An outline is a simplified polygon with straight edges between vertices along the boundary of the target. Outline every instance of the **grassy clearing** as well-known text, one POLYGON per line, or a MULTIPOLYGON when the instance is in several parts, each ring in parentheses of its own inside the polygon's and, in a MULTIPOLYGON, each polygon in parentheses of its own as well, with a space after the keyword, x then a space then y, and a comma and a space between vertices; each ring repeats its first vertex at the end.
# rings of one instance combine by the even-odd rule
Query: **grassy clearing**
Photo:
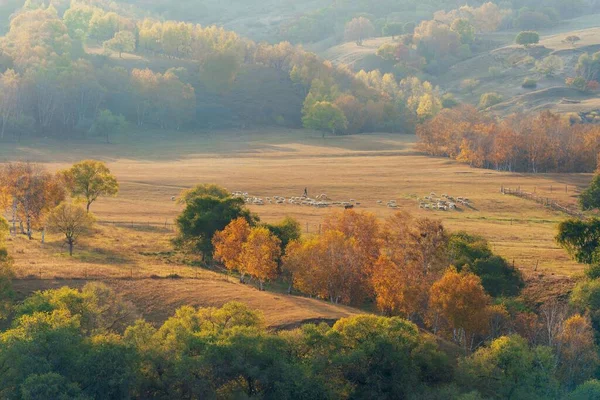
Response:
MULTIPOLYGON (((41 161, 54 171, 82 158, 93 157, 106 160, 121 183, 121 192, 117 198, 100 199, 91 209, 101 221, 122 223, 98 225, 96 235, 81 242, 73 258, 66 256, 67 249, 59 236, 48 235, 46 244, 17 237, 10 242, 20 289, 24 291, 54 285, 77 283, 91 279, 105 280, 135 301, 150 319, 160 320, 180 304, 214 305, 232 299, 240 299, 264 310, 271 325, 284 325, 314 318, 333 319, 351 311, 313 300, 259 291, 238 283, 235 277, 194 267, 172 250, 170 242, 173 232, 158 225, 172 223, 182 208, 170 199, 182 189, 200 182, 213 182, 234 190, 242 190, 258 196, 300 196, 306 186, 311 194, 325 193, 332 199, 346 200, 355 199, 362 203, 357 209, 370 211, 383 219, 396 211, 380 205, 376 201, 396 200, 400 209, 442 220, 449 230, 464 230, 487 237, 497 252, 513 262, 530 276, 546 279, 567 277, 580 274, 584 267, 574 262, 553 242, 557 224, 566 217, 527 200, 500 194, 501 186, 521 189, 569 203, 576 202, 577 194, 592 179, 590 174, 557 174, 535 175, 506 173, 472 168, 447 159, 426 157, 414 152, 414 136, 389 134, 323 138, 317 133, 286 130, 261 132, 208 132, 186 136, 180 141, 166 141, 163 136, 150 132, 142 147, 139 133, 118 139, 118 145, 75 143, 34 146, 27 144, 1 146, 0 157, 5 160, 24 159, 41 161), (418 210, 416 198, 431 193, 468 197, 473 203, 473 208, 452 212, 418 210), (174 273, 183 279, 164 279, 174 273)), ((318 232, 321 220, 330 210, 287 205, 251 206, 266 221, 276 221, 287 215, 297 218, 309 233, 318 232)))

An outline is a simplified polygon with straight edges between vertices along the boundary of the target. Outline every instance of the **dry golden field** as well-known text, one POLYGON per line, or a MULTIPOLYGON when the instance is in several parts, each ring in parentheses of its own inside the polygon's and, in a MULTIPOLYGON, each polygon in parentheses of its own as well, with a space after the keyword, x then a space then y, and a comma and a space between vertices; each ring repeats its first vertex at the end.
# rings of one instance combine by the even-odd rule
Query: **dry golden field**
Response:
MULTIPOLYGON (((236 283, 233 277, 188 266, 171 249, 169 241, 173 234, 169 226, 182 208, 170 199, 183 189, 202 182, 219 184, 233 191, 239 190, 258 196, 300 196, 306 186, 310 195, 325 193, 334 200, 354 199, 361 203, 356 209, 372 212, 383 219, 396 211, 376 202, 396 199, 400 209, 443 220, 448 229, 467 231, 487 237, 497 252, 512 261, 529 275, 548 279, 577 275, 584 267, 571 261, 566 253, 555 244, 556 225, 567 216, 526 200, 501 194, 500 186, 522 189, 573 204, 578 191, 590 181, 592 175, 527 175, 476 169, 447 159, 427 157, 414 152, 414 136, 386 134, 321 138, 319 133, 289 130, 197 133, 171 141, 169 135, 152 132, 133 133, 109 145, 86 142, 4 145, 0 151, 0 161, 23 160, 43 162, 54 171, 80 159, 95 158, 106 161, 121 183, 119 197, 100 200, 91 207, 100 222, 96 235, 82 242, 71 260, 58 237, 49 236, 46 245, 19 237, 10 242, 18 281, 15 285, 23 294, 34 289, 59 285, 77 285, 88 279, 105 279, 126 296, 135 301, 147 317, 160 320, 181 304, 216 305, 236 298, 264 311, 271 326, 281 326, 312 319, 335 319, 355 311, 314 300, 264 292, 236 283), (447 212, 418 210, 417 199, 431 193, 468 197, 473 203, 473 208, 447 212), (170 274, 177 274, 185 279, 163 279, 170 274), (155 227, 139 226, 149 223, 155 227)), ((298 219, 310 233, 317 232, 322 217, 331 210, 286 204, 250 207, 265 221, 275 221, 289 215, 298 219)))

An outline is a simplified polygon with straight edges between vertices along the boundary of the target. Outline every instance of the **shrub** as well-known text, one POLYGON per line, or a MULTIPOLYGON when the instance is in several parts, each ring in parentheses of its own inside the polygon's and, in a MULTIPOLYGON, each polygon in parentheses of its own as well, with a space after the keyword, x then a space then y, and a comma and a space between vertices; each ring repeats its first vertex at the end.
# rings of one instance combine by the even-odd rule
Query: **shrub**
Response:
POLYGON ((584 272, 587 278, 591 280, 594 280, 600 278, 600 264, 596 263, 591 265, 590 265, 586 268, 584 272))
POLYGON ((493 67, 489 67, 488 72, 490 77, 495 78, 500 77, 502 74, 502 69, 499 67, 491 66, 493 67))
POLYGON ((495 92, 489 92, 481 95, 480 100, 479 107, 482 109, 486 109, 502 102, 502 96, 499 94, 495 92))
POLYGON ((535 79, 531 78, 525 78, 521 86, 526 89, 533 89, 537 87, 537 82, 535 79))
POLYGON ((587 84, 586 80, 582 77, 578 77, 574 78, 567 78, 565 82, 568 87, 577 89, 583 91, 587 90, 587 84))
POLYGON ((456 99, 453 94, 449 93, 447 93, 442 96, 442 107, 445 108, 452 108, 457 106, 460 104, 456 99))
POLYGON ((539 43, 539 33, 534 31, 521 31, 517 36, 515 40, 516 44, 522 45, 526 47, 529 47, 530 45, 539 43))

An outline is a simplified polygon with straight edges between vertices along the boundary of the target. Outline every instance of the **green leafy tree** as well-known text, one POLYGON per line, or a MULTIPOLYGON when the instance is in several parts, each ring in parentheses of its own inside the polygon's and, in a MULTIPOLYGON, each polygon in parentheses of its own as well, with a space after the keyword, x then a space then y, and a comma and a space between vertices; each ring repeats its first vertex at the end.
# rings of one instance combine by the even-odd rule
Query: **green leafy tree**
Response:
POLYGON ((225 199, 231 196, 231 193, 226 189, 214 184, 199 184, 192 188, 184 191, 180 195, 178 201, 181 204, 187 204, 192 200, 198 197, 207 196, 212 196, 221 199, 225 199))
POLYGON ((525 285, 523 277, 519 270, 515 268, 500 256, 494 255, 486 239, 482 237, 470 235, 465 232, 459 232, 451 235, 449 239, 448 250, 450 257, 450 264, 456 266, 459 271, 465 269, 475 274, 481 278, 482 284, 487 293, 495 297, 502 296, 515 296, 519 294, 521 290, 525 285))
POLYGON ((540 37, 538 32, 532 31, 521 31, 517 36, 515 40, 515 43, 523 46, 526 47, 539 43, 540 37))
POLYGON ((104 136, 107 144, 110 143, 110 136, 111 134, 120 132, 126 124, 125 116, 113 114, 110 110, 101 110, 96 118, 92 127, 93 132, 100 136, 104 136))
POLYGON ((69 248, 69 256, 73 255, 74 246, 82 236, 90 235, 95 221, 95 218, 84 209, 76 205, 67 203, 62 203, 49 214, 46 221, 47 227, 50 232, 64 235, 67 244, 69 248))
POLYGON ((558 383, 554 377, 555 367, 555 360, 551 348, 541 346, 530 348, 526 341, 518 335, 498 338, 487 347, 481 348, 469 357, 461 361, 459 367, 459 374, 464 385, 477 390, 486 398, 495 399, 532 400, 537 399, 541 400, 552 398, 557 395, 558 383))
POLYGON ((232 51, 221 51, 223 52, 209 53, 203 60, 200 71, 200 80, 209 90, 216 92, 225 92, 232 86, 241 68, 241 62, 238 54, 232 51))
POLYGON ((291 241, 295 241, 300 239, 302 235, 302 228, 299 221, 293 218, 288 216, 278 223, 272 224, 265 224, 266 228, 281 241, 281 247, 283 251, 291 241))
POLYGON ((323 132, 323 137, 325 136, 325 132, 330 132, 334 135, 338 132, 347 129, 348 125, 348 121, 342 110, 333 103, 326 101, 319 101, 310 106, 308 110, 305 114, 302 119, 304 127, 308 129, 318 130, 323 132))
POLYGON ((593 379, 580 385, 572 392, 566 396, 566 400, 596 400, 600 399, 600 381, 593 379))
POLYGON ((24 400, 43 400, 47 399, 66 400, 92 400, 83 394, 80 388, 76 383, 70 382, 64 377, 53 372, 39 375, 33 374, 26 379, 21 386, 21 398, 24 400))
POLYGON ((386 23, 382 29, 382 32, 383 36, 391 36, 393 40, 395 37, 404 33, 404 28, 402 24, 398 23, 386 23))
POLYGON ((219 198, 209 195, 196 197, 188 201, 184 210, 177 219, 177 223, 179 230, 179 234, 174 242, 177 247, 191 249, 200 253, 205 257, 210 257, 213 250, 212 238, 217 231, 222 231, 232 220, 242 217, 246 219, 252 226, 257 222, 258 218, 245 208, 245 203, 243 199, 230 197, 224 198, 219 198))
POLYGON ((579 198, 579 203, 581 206, 584 211, 600 208, 600 175, 596 174, 592 181, 586 190, 582 192, 579 198))
POLYGON ((475 28, 469 20, 460 18, 453 21, 451 27, 452 30, 460 35, 461 44, 465 44, 469 45, 473 43, 475 39, 475 28))
POLYGON ((561 57, 555 55, 551 55, 543 59, 543 60, 536 62, 536 68, 535 66, 537 72, 548 77, 552 77, 561 72, 564 68, 564 62, 561 57))
POLYGON ((128 31, 120 31, 116 32, 113 38, 103 43, 104 48, 118 53, 120 58, 122 58, 122 52, 130 53, 135 51, 136 47, 136 40, 135 36, 132 32, 128 31))
POLYGON ((86 203, 86 209, 88 213, 91 205, 100 197, 105 196, 116 196, 119 189, 119 185, 116 178, 111 172, 104 162, 93 160, 85 160, 75 164, 69 169, 62 172, 67 187, 74 198, 82 198, 86 203))
POLYGON ((597 252, 600 245, 600 220, 595 218, 584 220, 572 219, 564 221, 559 224, 558 231, 556 238, 557 243, 567 250, 571 257, 578 262, 586 264, 593 264, 597 259, 597 252))

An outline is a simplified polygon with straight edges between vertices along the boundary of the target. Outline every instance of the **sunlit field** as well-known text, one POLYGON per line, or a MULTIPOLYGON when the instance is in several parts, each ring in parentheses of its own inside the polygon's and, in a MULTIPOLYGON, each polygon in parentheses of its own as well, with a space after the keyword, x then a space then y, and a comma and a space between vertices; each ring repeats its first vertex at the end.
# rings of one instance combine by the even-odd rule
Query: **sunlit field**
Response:
MULTIPOLYGON (((109 222, 116 223, 147 252, 168 251, 174 221, 182 207, 171 199, 182 190, 198 183, 217 183, 232 191, 243 191, 260 198, 301 196, 306 186, 310 195, 325 194, 333 200, 354 200, 360 204, 356 208, 374 213, 382 219, 399 209, 442 220, 449 230, 463 230, 488 237, 497 252, 528 273, 572 276, 581 272, 583 267, 571 261, 566 253, 555 244, 556 225, 567 216, 530 201, 501 194, 501 187, 519 188, 569 204, 575 202, 578 191, 588 183, 591 175, 533 175, 508 173, 477 169, 445 159, 427 157, 414 152, 414 136, 386 134, 320 138, 318 133, 295 131, 240 131, 236 132, 204 132, 187 136, 176 143, 169 141, 168 135, 142 132, 115 139, 113 144, 81 145, 77 142, 49 143, 42 149, 24 144, 4 146, 0 154, 4 161, 18 159, 43 162, 53 171, 81 159, 93 157, 105 160, 120 181, 121 190, 117 198, 101 199, 91 207, 103 227, 119 239, 109 222), (419 210, 417 200, 432 193, 470 198, 472 206, 453 211, 419 210), (388 200, 397 201, 398 209, 386 207, 388 200), (162 231, 143 231, 143 223, 162 231)), ((267 204, 263 206, 250 206, 264 221, 273 222, 288 215, 298 219, 307 233, 317 233, 322 217, 333 210, 288 204, 267 204)), ((38 266, 30 266, 31 256, 16 253, 16 266, 20 277, 37 273, 38 266)), ((90 239, 92 246, 110 253, 117 247, 101 234, 104 239, 90 239)), ((89 254, 78 260, 80 268, 91 263, 98 272, 102 257, 89 254)), ((132 261, 125 255, 121 261, 107 262, 126 269, 132 261)), ((60 250, 46 246, 43 250, 55 260, 60 250)), ((148 274, 158 272, 145 264, 148 274)), ((166 274, 166 264, 156 268, 166 274)), ((111 276, 114 265, 105 274, 111 276)), ((56 275, 64 275, 65 271, 56 271, 56 275)))

